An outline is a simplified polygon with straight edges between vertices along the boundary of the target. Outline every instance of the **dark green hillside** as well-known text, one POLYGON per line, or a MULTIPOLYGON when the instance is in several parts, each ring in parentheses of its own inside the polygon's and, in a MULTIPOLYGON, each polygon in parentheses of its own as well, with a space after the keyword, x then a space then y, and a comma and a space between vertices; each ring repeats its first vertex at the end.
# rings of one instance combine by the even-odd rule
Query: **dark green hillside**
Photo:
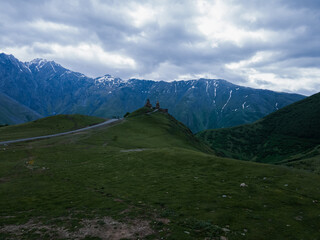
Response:
MULTIPOLYGON (((202 143, 195 139, 188 129, 169 115, 157 112, 149 114, 144 109, 140 109, 116 125, 103 127, 75 134, 37 141, 9 145, 0 149, 0 239, 201 239, 260 240, 279 239, 320 239, 320 176, 304 171, 278 166, 261 164, 216 157, 202 143)), ((48 130, 55 127, 53 120, 52 125, 48 125, 48 130)))
POLYGON ((244 125, 236 127, 216 130, 209 130, 201 132, 197 136, 201 139, 205 140, 209 145, 221 155, 238 159, 254 161, 270 163, 290 163, 290 166, 298 166, 302 164, 293 164, 294 161, 310 158, 313 158, 312 162, 317 164, 313 165, 307 169, 314 170, 319 167, 320 156, 315 149, 320 143, 320 93, 319 93, 283 108, 252 124, 244 125))
POLYGON ((320 174, 320 145, 317 145, 316 147, 308 152, 300 154, 298 154, 279 163, 287 166, 292 167, 308 170, 310 170, 318 174, 320 174))
POLYGON ((105 119, 96 117, 80 115, 58 115, 56 116, 43 118, 35 121, 17 125, 8 126, 0 128, 0 141, 11 140, 22 138, 40 136, 73 130, 92 125, 105 121, 105 119))
POLYGON ((199 150, 203 152, 214 153, 208 146, 197 139, 188 128, 169 114, 166 114, 157 112, 153 112, 149 109, 144 107, 139 109, 136 111, 129 114, 123 132, 119 132, 116 136, 122 139, 122 144, 129 147, 134 144, 132 147, 154 147, 158 148, 167 147, 180 147, 186 149, 199 150))
POLYGON ((319 140, 320 140, 320 93, 319 93, 312 96, 291 105, 273 113, 267 116, 263 120, 263 125, 269 130, 276 133, 289 136, 319 140))

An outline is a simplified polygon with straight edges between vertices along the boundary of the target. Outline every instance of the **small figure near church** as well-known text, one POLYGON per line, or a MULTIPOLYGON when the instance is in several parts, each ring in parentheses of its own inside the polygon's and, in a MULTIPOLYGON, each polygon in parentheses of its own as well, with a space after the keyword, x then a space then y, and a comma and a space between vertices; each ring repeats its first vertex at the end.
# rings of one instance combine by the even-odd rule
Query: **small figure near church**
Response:
POLYGON ((156 109, 160 109, 160 105, 158 100, 156 104, 156 109))

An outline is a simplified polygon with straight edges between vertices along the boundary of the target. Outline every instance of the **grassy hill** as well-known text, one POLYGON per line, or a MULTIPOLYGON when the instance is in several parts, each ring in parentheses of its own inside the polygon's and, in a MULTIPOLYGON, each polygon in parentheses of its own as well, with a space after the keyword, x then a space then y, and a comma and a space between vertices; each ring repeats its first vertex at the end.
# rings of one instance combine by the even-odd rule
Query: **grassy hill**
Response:
POLYGON ((9 124, 18 124, 37 119, 42 117, 41 115, 27 107, 19 103, 15 100, 4 94, 0 92, 0 125, 9 124))
POLYGON ((320 176, 300 170, 279 166, 261 164, 216 157, 208 147, 195 138, 187 128, 169 115, 161 113, 151 113, 145 109, 140 109, 118 124, 75 134, 37 141, 10 145, 0 150, 0 239, 173 239, 319 239, 320 235, 320 176))
POLYGON ((231 128, 204 131, 197 134, 198 137, 206 142, 219 154, 223 156, 246 160, 269 163, 276 163, 287 164, 291 166, 302 167, 311 170, 319 172, 320 166, 320 156, 319 152, 320 138, 320 92, 303 100, 283 108, 254 123, 231 128))
POLYGON ((58 115, 56 116, 48 117, 40 119, 30 122, 22 124, 3 127, 0 128, 0 141, 11 140, 29 137, 41 136, 46 135, 57 133, 64 132, 81 128, 99 123, 105 121, 105 119, 96 117, 79 115, 58 115))

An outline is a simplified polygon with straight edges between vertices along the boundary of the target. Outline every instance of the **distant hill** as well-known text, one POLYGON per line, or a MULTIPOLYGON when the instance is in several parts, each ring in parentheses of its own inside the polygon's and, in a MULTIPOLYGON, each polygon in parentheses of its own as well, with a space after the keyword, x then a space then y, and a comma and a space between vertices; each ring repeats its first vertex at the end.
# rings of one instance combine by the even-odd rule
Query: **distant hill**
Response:
POLYGON ((0 129, 0 141, 12 140, 30 137, 34 137, 46 135, 74 130, 102 122, 106 120, 101 118, 91 116, 75 115, 58 115, 39 119, 29 122, 22 124, 15 125, 2 127, 0 129))
POLYGON ((42 116, 33 110, 23 105, 15 100, 4 94, 0 92, 0 125, 13 124, 17 124, 35 120, 36 119, 41 118, 42 116))
POLYGON ((217 152, 223 156, 246 160, 270 163, 280 163, 304 168, 320 172, 320 153, 319 149, 320 141, 320 92, 305 99, 290 105, 279 110, 254 123, 231 128, 204 131, 197 134, 197 137, 205 141, 217 152), (306 159, 310 159, 309 163, 306 159))
POLYGON ((167 108, 174 117, 185 124, 194 132, 206 129, 228 127, 253 122, 289 104, 305 98, 301 95, 276 92, 249 88, 236 85, 220 79, 204 79, 170 82, 132 79, 124 80, 107 75, 93 79, 79 73, 71 71, 52 61, 37 59, 25 63, 21 62, 12 55, 0 54, 0 91, 33 110, 44 116, 49 116, 57 114, 82 114, 103 117, 122 116, 127 112, 131 112, 143 105, 148 97, 154 105, 158 99, 162 107, 167 108))

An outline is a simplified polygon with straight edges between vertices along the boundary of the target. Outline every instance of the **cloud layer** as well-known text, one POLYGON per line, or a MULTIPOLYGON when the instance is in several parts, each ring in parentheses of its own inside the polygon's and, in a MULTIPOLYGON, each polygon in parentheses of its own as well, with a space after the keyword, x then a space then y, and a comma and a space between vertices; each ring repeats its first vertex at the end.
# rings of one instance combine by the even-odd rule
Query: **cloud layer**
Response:
POLYGON ((0 14, 0 51, 14 55, 21 60, 26 61, 39 57, 53 60, 71 69, 94 77, 108 73, 125 79, 132 77, 170 81, 180 79, 192 79, 201 77, 214 78, 222 78, 242 85, 279 91, 297 92, 308 95, 320 91, 320 3, 316 0, 292 0, 288 1, 274 0, 267 1, 257 0, 240 1, 226 0, 204 1, 206 0, 190 1, 184 0, 134 1, 70 0, 24 1, 12 0, 10 1, 0 1, 0 8, 4 9, 0 14))

